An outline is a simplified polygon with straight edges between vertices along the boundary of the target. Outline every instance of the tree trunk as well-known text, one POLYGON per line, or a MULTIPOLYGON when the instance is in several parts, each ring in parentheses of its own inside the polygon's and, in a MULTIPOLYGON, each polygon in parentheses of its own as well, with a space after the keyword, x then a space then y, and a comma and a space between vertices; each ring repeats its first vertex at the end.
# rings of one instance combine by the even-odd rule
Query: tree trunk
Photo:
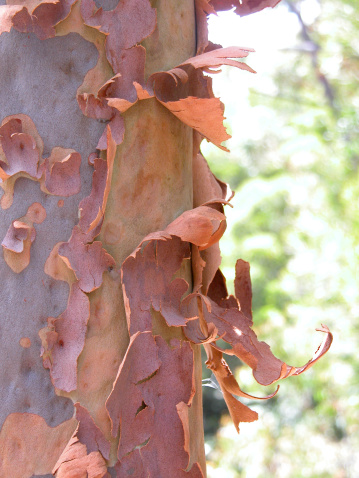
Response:
MULTIPOLYGON (((0 36, 2 67, 0 74, 1 119, 21 113, 32 119, 45 145, 43 157, 49 156, 54 147, 72 148, 81 154, 81 192, 66 198, 60 194, 52 195, 40 190, 38 183, 21 174, 15 184, 13 205, 2 210, 1 237, 5 237, 12 221, 23 217, 31 204, 40 203, 46 211, 46 220, 35 226, 36 238, 31 248, 30 265, 16 274, 1 256, 3 342, 9 345, 3 350, 1 423, 8 417, 6 441, 17 440, 21 448, 15 453, 5 444, 4 473, 8 476, 30 476, 34 473, 50 473, 57 459, 58 450, 68 442, 75 427, 72 402, 78 402, 87 409, 112 446, 109 464, 115 464, 117 439, 111 436, 110 423, 105 404, 129 343, 129 338, 118 270, 122 263, 148 233, 163 229, 184 211, 193 207, 192 167, 193 145, 192 129, 184 124, 153 98, 141 102, 123 114, 126 132, 123 143, 117 147, 104 221, 98 238, 117 263, 112 272, 104 271, 102 287, 88 294, 90 310, 84 347, 78 359, 77 389, 69 393, 52 387, 48 371, 42 367, 38 331, 46 325, 48 317, 56 317, 67 308, 68 294, 64 281, 56 281, 44 272, 45 260, 58 242, 67 242, 78 221, 78 207, 81 199, 88 196, 91 190, 92 165, 87 164, 87 157, 94 152, 103 130, 102 124, 81 114, 76 101, 76 91, 87 71, 95 66, 97 53, 93 45, 75 33, 40 41, 34 33, 24 34, 13 30, 0 36), (38 453, 30 454, 27 436, 32 416, 23 414, 35 414, 44 418, 51 428, 65 422, 68 433, 63 431, 55 452, 40 465, 38 453), (12 415, 21 422, 21 428, 9 425, 12 415)), ((146 77, 155 72, 170 69, 195 54, 196 42, 194 0, 178 1, 153 1, 157 14, 156 33, 143 42, 146 48, 146 77)), ((205 473, 201 389, 201 360, 199 346, 194 344, 196 393, 190 412, 191 448, 191 464, 199 460, 205 473)), ((164 336, 168 342, 173 338, 184 339, 181 327, 169 328, 159 314, 153 311, 155 333, 164 336)), ((181 274, 191 283, 191 272, 188 263, 181 274)), ((45 428, 45 422, 35 421, 33 427, 45 428)), ((41 439, 49 436, 42 430, 41 439)), ((40 449, 46 443, 37 443, 40 449)))

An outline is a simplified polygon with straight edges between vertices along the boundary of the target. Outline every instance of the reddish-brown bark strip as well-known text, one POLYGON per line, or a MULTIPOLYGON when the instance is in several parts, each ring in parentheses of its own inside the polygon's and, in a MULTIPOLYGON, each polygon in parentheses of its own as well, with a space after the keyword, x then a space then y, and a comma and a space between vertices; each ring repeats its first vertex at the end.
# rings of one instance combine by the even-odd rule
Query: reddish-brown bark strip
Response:
POLYGON ((237 429, 240 421, 254 421, 258 416, 242 404, 238 404, 233 395, 248 397, 240 388, 222 357, 222 353, 235 355, 250 366, 253 370, 254 377, 261 385, 269 385, 283 378, 302 373, 315 363, 329 349, 333 336, 324 325, 320 330, 326 333, 326 337, 316 355, 304 367, 291 367, 275 357, 266 343, 260 342, 252 329, 251 300, 251 286, 248 264, 241 260, 237 262, 236 270, 235 289, 237 298, 227 298, 227 291, 223 280, 217 271, 216 282, 219 288, 219 294, 214 287, 211 292, 217 297, 217 303, 200 292, 201 277, 207 265, 200 256, 199 250, 209 248, 223 233, 224 214, 214 209, 215 203, 212 207, 204 206, 185 212, 174 221, 163 231, 147 236, 136 250, 124 263, 122 269, 122 280, 129 331, 131 335, 137 332, 152 329, 151 307, 160 312, 169 325, 182 325, 186 337, 195 343, 205 344, 208 357, 207 365, 215 374, 223 391, 225 399, 237 429), (184 299, 180 300, 187 288, 183 280, 171 280, 188 254, 181 252, 188 241, 192 243, 192 260, 194 269, 197 275, 195 291, 184 299), (215 343, 220 337, 232 347, 223 350, 215 343), (159 305, 161 301, 165 304, 171 304, 170 313, 159 305), (197 296, 197 310, 191 303, 197 296))
POLYGON ((151 332, 135 333, 131 338, 130 345, 122 363, 111 394, 106 404, 112 421, 112 432, 115 437, 120 426, 120 431, 118 476, 124 476, 122 471, 139 460, 137 466, 141 471, 141 476, 157 477, 162 476, 194 477, 199 478, 203 476, 197 463, 187 472, 189 462, 188 442, 188 415, 182 411, 184 406, 190 406, 194 395, 193 364, 193 352, 189 344, 173 339, 169 345, 159 336, 152 337, 151 332), (171 422, 171 433, 162 433, 171 422))

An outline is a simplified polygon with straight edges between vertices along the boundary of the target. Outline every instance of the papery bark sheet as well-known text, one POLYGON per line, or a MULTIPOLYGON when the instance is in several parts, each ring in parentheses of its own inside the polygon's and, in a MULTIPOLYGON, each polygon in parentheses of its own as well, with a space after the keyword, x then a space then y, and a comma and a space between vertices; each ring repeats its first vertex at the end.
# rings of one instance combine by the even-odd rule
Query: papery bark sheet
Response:
POLYGON ((121 365, 111 394, 107 402, 107 406, 112 424, 112 432, 115 437, 120 427, 120 440, 118 449, 119 469, 127 467, 127 462, 140 461, 137 465, 143 474, 138 476, 163 476, 194 477, 199 478, 203 475, 197 463, 187 472, 185 471, 189 464, 188 445, 186 444, 188 421, 188 417, 183 411, 183 407, 190 406, 194 395, 193 364, 193 352, 188 342, 181 343, 174 339, 168 344, 159 336, 153 337, 151 332, 133 334, 126 355, 121 365), (171 433, 162 433, 171 422, 171 433), (122 396, 125 390, 126 396, 122 396))
MULTIPOLYGON (((211 206, 201 206, 182 214, 164 230, 147 236, 132 255, 124 263, 122 269, 122 280, 129 331, 131 335, 152 329, 152 321, 151 308, 160 311, 168 325, 182 325, 185 336, 194 343, 204 344, 208 357, 207 365, 214 373, 221 387, 231 415, 237 429, 240 422, 257 420, 257 414, 236 400, 234 395, 255 399, 241 390, 223 357, 223 353, 235 355, 252 368, 254 377, 261 385, 269 385, 283 378, 302 373, 309 368, 323 355, 328 351, 332 341, 332 335, 326 326, 316 329, 325 333, 326 337, 313 358, 304 367, 295 367, 289 366, 274 356, 266 343, 260 342, 251 327, 253 326, 251 307, 252 293, 248 262, 239 260, 236 265, 235 291, 237 297, 227 297, 227 290, 219 272, 214 276, 215 286, 210 293, 216 296, 216 302, 201 292, 202 277, 207 265, 201 257, 200 251, 209 247, 219 240, 224 231, 225 216, 216 209, 218 203, 214 202, 211 206), (196 291, 181 300, 187 288, 183 280, 172 279, 184 259, 188 258, 183 249, 187 242, 192 243, 192 263, 195 274, 196 291), (229 344, 230 348, 223 349, 216 344, 220 338, 229 344), (171 304, 170 308, 159 306, 162 300, 162 304, 171 304), (157 300, 160 292, 161 300, 157 300), (165 296, 162 291, 167 291, 165 296)), ((275 393, 264 398, 271 398, 275 393)))

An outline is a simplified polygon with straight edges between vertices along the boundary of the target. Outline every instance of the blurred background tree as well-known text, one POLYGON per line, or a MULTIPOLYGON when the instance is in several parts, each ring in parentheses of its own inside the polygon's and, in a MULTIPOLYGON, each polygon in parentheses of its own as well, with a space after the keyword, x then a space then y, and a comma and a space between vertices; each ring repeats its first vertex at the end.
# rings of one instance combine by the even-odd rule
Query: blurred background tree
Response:
MULTIPOLYGON (((359 87, 359 2, 355 0, 283 0, 277 7, 246 18, 231 17, 234 25, 228 28, 228 12, 225 31, 221 26, 221 17, 210 20, 212 41, 228 45, 252 46, 258 51, 247 62, 259 72, 256 76, 228 70, 213 84, 225 103, 229 129, 234 138, 227 143, 232 153, 227 154, 208 146, 205 151, 212 170, 235 190, 234 210, 227 209, 229 227, 222 242, 223 270, 231 289, 235 260, 240 257, 250 262, 254 297, 253 305, 255 329, 260 339, 268 342, 277 356, 293 365, 302 365, 310 358, 321 338, 314 330, 321 323, 327 324, 334 334, 334 343, 328 355, 307 373, 283 383, 277 396, 270 401, 250 404, 259 414, 259 422, 243 425, 238 436, 226 413, 221 393, 215 388, 204 387, 206 439, 209 478, 303 478, 353 478, 359 476, 359 293, 358 289, 359 221, 359 87), (237 33, 228 37, 231 30, 237 33)), ((244 391, 263 394, 247 368, 231 360, 244 391)))

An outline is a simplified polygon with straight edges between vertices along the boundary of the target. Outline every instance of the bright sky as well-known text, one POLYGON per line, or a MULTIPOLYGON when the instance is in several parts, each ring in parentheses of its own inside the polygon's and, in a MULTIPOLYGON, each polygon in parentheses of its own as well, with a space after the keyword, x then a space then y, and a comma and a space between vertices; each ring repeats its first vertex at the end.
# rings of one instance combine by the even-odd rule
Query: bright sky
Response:
MULTIPOLYGON (((221 99, 225 106, 226 125, 229 126, 232 137, 227 143, 227 147, 236 155, 236 148, 243 139, 259 140, 266 128, 273 128, 276 122, 273 111, 259 105, 254 107, 249 104, 249 89, 252 88, 267 94, 275 96, 278 92, 270 76, 276 64, 283 61, 284 49, 294 46, 297 42, 297 36, 299 29, 297 17, 282 6, 278 6, 274 9, 268 8, 258 13, 244 17, 240 17, 230 12, 223 12, 216 16, 212 15, 209 20, 209 37, 212 42, 221 44, 223 47, 232 46, 252 47, 257 52, 249 54, 247 62, 258 74, 254 74, 231 67, 224 67, 222 73, 213 76, 213 86, 215 95, 221 99)), ((222 251, 224 255, 229 254, 234 246, 230 236, 230 231, 238 219, 241 209, 237 202, 241 200, 238 193, 232 201, 234 208, 226 208, 226 213, 228 220, 228 229, 222 240, 222 251)), ((224 162, 229 159, 228 154, 220 151, 210 143, 203 141, 201 147, 206 158, 214 154, 216 159, 224 162)), ((230 270, 224 270, 229 282, 234 272, 230 270)), ((309 6, 314 4, 317 0, 304 0, 309 6)))
MULTIPOLYGON (((220 44, 225 47, 230 46, 239 46, 255 48, 256 53, 250 53, 247 60, 249 65, 256 71, 256 75, 230 67, 223 67, 223 73, 213 76, 214 93, 220 97, 225 105, 225 114, 231 127, 233 138, 228 144, 229 149, 234 149, 235 144, 243 137, 253 137, 260 127, 258 119, 254 117, 248 103, 248 91, 250 87, 272 95, 276 95, 276 87, 266 73, 273 71, 273 66, 283 54, 281 50, 295 44, 298 27, 297 19, 284 8, 278 7, 274 9, 268 8, 258 13, 244 17, 240 17, 230 12, 221 12, 217 16, 211 15, 209 21, 209 36, 211 41, 220 44)), ((211 146, 204 143, 202 145, 204 153, 208 154, 211 150, 211 146)), ((317 0, 305 0, 311 2, 317 0)))
MULTIPOLYGON (((214 77, 214 88, 216 95, 220 97, 227 107, 226 111, 229 121, 231 121, 233 112, 230 104, 238 104, 237 111, 243 106, 243 96, 247 96, 248 88, 256 88, 269 94, 274 94, 272 81, 268 81, 267 73, 273 72, 273 67, 276 62, 283 58, 284 49, 294 47, 297 43, 297 35, 299 31, 299 24, 295 15, 289 12, 284 5, 279 4, 275 9, 267 8, 260 12, 244 17, 240 17, 232 12, 221 12, 217 16, 211 15, 209 19, 209 36, 211 41, 220 44, 224 47, 231 46, 252 47, 256 52, 249 55, 248 62, 253 69, 257 71, 257 75, 239 71, 229 71, 228 75, 218 75, 214 77)), ((301 4, 301 14, 304 21, 310 23, 315 19, 320 12, 320 6, 317 0, 304 0, 301 4)))

